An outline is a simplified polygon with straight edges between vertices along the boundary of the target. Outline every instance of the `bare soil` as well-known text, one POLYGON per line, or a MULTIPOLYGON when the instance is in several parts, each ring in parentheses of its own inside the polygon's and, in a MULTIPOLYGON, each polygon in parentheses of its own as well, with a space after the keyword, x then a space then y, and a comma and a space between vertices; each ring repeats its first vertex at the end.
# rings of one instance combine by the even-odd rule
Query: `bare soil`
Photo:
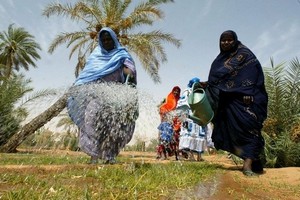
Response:
MULTIPOLYGON (((236 165, 233 161, 227 158, 226 155, 214 154, 216 155, 203 155, 204 161, 202 162, 215 163, 221 165, 222 172, 218 179, 216 189, 213 194, 210 194, 210 197, 204 199, 213 200, 242 200, 240 199, 249 200, 266 200, 296 200, 300 199, 300 167, 276 168, 266 168, 263 174, 257 177, 247 177, 242 174, 240 165, 236 165)), ((174 157, 171 157, 166 160, 156 160, 154 152, 125 152, 121 152, 120 156, 126 156, 136 160, 140 160, 144 162, 157 163, 177 162, 174 157)), ((27 165, 19 166, 21 165, 1 165, 0 170, 2 173, 5 169, 14 170, 20 170, 20 168, 27 168, 33 170, 52 170, 67 167, 63 165, 49 165, 39 166, 37 169, 27 165)), ((81 152, 63 151, 55 151, 61 155, 64 154, 81 154, 81 152)), ((53 154, 53 150, 50 152, 45 151, 45 153, 49 153, 53 154)), ((184 199, 190 199, 189 197, 184 199)))

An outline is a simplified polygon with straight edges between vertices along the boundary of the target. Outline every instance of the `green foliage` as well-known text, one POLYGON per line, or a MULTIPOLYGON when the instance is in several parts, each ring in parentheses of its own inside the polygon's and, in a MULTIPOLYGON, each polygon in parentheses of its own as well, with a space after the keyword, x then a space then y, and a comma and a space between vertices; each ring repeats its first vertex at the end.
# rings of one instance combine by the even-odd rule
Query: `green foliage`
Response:
POLYGON ((263 133, 266 141, 265 151, 266 163, 266 167, 282 167, 295 166, 300 167, 300 143, 297 143, 291 140, 289 133, 286 132, 278 137, 274 138, 265 133, 263 133))
MULTIPOLYGON (((61 149, 65 149, 74 151, 78 151, 79 150, 78 143, 78 137, 75 137, 77 136, 69 132, 65 132, 67 133, 62 134, 61 139, 59 142, 62 144, 58 146, 60 150, 61 149)), ((56 143, 58 143, 57 141, 56 143)))
POLYGON ((4 145, 15 133, 19 130, 21 122, 28 116, 28 112, 26 106, 29 103, 39 98, 47 96, 56 94, 55 90, 48 89, 40 91, 33 93, 31 93, 33 89, 29 85, 32 81, 29 79, 25 79, 24 74, 18 75, 13 75, 9 78, 6 78, 0 81, 0 97, 1 95, 0 102, 0 146, 4 145), (30 95, 26 94, 30 93, 30 95))
POLYGON ((56 126, 56 127, 60 128, 58 127, 63 127, 67 132, 68 133, 75 135, 78 135, 79 131, 78 126, 73 122, 68 114, 69 113, 61 113, 59 116, 60 118, 56 126))
POLYGON ((150 142, 147 147, 147 151, 156 151, 156 150, 158 143, 158 139, 154 138, 150 140, 150 142))
POLYGON ((300 166, 300 144, 292 140, 294 136, 292 130, 299 130, 295 127, 298 126, 300 121, 300 64, 298 58, 294 58, 287 66, 285 62, 275 66, 271 58, 271 67, 265 69, 266 79, 266 88, 269 96, 268 113, 268 117, 264 124, 264 136, 266 141, 265 152, 267 161, 266 165, 269 167, 277 167, 300 166))
POLYGON ((149 143, 148 143, 144 140, 140 138, 137 138, 135 143, 132 145, 126 145, 125 147, 125 151, 139 151, 143 152, 144 151, 148 152, 152 152, 156 151, 156 148, 158 144, 158 140, 156 139, 151 139, 149 143))
POLYGON ((146 141, 142 138, 144 137, 136 137, 135 140, 135 144, 131 145, 132 146, 127 145, 126 148, 126 150, 137 151, 145 152, 146 150, 146 141))
POLYGON ((77 151, 79 150, 78 143, 78 138, 76 134, 69 132, 65 132, 55 133, 47 129, 39 129, 38 131, 26 138, 20 147, 22 148, 26 148, 47 149, 51 149, 66 150, 77 151))
POLYGON ((0 82, 0 97, 1 95, 0 102, 0 146, 6 143, 9 138, 19 129, 21 121, 28 115, 25 109, 20 107, 19 108, 15 108, 16 103, 23 97, 23 95, 32 90, 28 85, 31 81, 29 79, 25 79, 23 75, 18 75, 4 80, 0 82))
POLYGON ((18 75, 17 72, 22 68, 29 71, 29 66, 36 67, 35 61, 41 58, 40 57, 37 51, 42 49, 39 44, 34 41, 34 37, 21 27, 14 28, 14 24, 10 24, 7 31, 0 32, 0 92, 1 96, 0 103, 0 146, 6 144, 9 139, 19 130, 21 121, 27 117, 28 113, 24 105, 35 98, 43 96, 45 92, 49 95, 49 91, 38 92, 33 98, 29 98, 22 102, 24 95, 32 91, 32 88, 29 87, 30 79, 25 80, 24 75, 18 75))
POLYGON ((268 118, 276 121, 277 130, 275 130, 276 134, 280 134, 284 129, 288 130, 299 120, 300 108, 300 65, 299 61, 297 58, 293 59, 287 67, 283 62, 275 67, 272 58, 271 61, 271 68, 265 68, 266 80, 266 88, 269 96, 268 113, 268 118))

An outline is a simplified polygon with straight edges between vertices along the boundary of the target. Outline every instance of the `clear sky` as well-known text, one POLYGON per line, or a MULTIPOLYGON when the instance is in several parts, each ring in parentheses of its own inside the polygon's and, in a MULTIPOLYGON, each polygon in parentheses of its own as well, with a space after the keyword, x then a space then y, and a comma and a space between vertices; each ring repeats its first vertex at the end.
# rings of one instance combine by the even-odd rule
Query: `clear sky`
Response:
MULTIPOLYGON (((175 0, 175 2, 162 6, 165 14, 164 20, 156 22, 152 27, 140 27, 140 31, 149 31, 159 29, 165 32, 169 32, 182 41, 182 46, 178 49, 173 45, 165 44, 165 49, 169 60, 162 64, 159 73, 162 80, 161 84, 155 84, 144 71, 141 66, 137 65, 138 75, 138 88, 151 94, 158 100, 162 100, 176 84, 184 89, 191 78, 198 77, 203 81, 207 80, 208 73, 212 62, 219 52, 219 36, 224 31, 230 29, 236 32, 240 41, 250 48, 256 55, 264 67, 270 67, 270 58, 272 57, 276 64, 296 58, 300 58, 300 0, 175 0)), ((25 72, 25 76, 33 80, 32 86, 37 90, 49 88, 64 88, 70 86, 75 79, 74 72, 76 57, 69 61, 69 51, 63 44, 52 54, 48 54, 47 50, 54 37, 61 32, 71 32, 81 29, 79 25, 71 22, 65 18, 50 17, 49 19, 41 14, 44 7, 51 2, 76 2, 72 0, 0 0, 0 31, 7 31, 9 24, 14 23, 17 27, 22 27, 35 37, 36 41, 40 44, 43 50, 40 52, 41 58, 37 63, 38 68, 32 68, 29 72, 25 72)), ((133 0, 134 4, 139 0, 133 0)))

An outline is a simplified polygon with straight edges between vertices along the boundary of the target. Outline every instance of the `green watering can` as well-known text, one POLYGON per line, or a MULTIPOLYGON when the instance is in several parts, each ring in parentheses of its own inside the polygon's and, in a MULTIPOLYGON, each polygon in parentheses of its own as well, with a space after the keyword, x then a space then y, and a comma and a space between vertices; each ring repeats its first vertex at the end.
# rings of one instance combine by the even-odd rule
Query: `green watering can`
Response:
POLYGON ((191 93, 190 94, 188 98, 188 103, 191 109, 192 113, 193 114, 188 117, 190 118, 196 123, 201 126, 205 126, 206 125, 213 119, 214 115, 214 113, 208 100, 206 96, 206 94, 203 88, 201 88, 200 83, 197 82, 193 84, 191 93))

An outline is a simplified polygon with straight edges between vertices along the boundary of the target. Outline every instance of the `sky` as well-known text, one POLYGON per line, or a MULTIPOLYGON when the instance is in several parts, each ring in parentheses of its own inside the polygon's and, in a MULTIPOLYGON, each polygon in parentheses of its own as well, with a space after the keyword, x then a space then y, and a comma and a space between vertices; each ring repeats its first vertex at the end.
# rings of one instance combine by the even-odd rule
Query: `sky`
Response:
MULTIPOLYGON (((148 32, 154 30, 160 30, 164 32, 173 34, 175 38, 180 39, 182 44, 179 49, 170 44, 164 44, 168 61, 162 64, 159 72, 161 79, 161 84, 155 84, 149 76, 137 62, 138 88, 150 94, 159 101, 166 97, 175 85, 185 89, 190 79, 197 77, 203 81, 207 80, 208 75, 211 64, 219 52, 219 38, 221 33, 226 30, 234 30, 237 34, 240 41, 251 49, 256 55, 263 67, 270 67, 270 61, 272 57, 276 65, 300 57, 300 0, 176 0, 161 7, 165 16, 163 20, 157 21, 151 26, 139 27, 138 31, 148 32)), ((41 59, 36 62, 38 68, 32 68, 24 73, 26 77, 32 80, 31 85, 35 91, 52 88, 58 89, 67 88, 75 81, 74 71, 76 63, 76 54, 70 61, 69 56, 70 49, 63 45, 57 48, 53 54, 47 53, 50 43, 59 32, 72 32, 80 29, 79 24, 71 22, 68 18, 48 17, 42 16, 42 10, 51 2, 71 3, 76 1, 74 0, 0 0, 0 32, 7 31, 8 25, 14 23, 16 27, 22 27, 35 37, 35 41, 40 44, 43 50, 39 52, 41 59)), ((133 4, 143 0, 132 0, 133 4)))

